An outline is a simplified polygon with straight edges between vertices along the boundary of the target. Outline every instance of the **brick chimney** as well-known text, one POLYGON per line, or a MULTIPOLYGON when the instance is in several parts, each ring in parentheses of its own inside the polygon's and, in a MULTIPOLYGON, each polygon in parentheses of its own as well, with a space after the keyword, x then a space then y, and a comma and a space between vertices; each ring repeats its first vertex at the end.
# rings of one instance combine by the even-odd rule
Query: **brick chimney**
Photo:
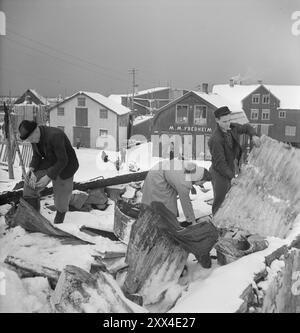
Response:
POLYGON ((206 93, 207 95, 208 93, 208 83, 202 83, 202 92, 206 93))

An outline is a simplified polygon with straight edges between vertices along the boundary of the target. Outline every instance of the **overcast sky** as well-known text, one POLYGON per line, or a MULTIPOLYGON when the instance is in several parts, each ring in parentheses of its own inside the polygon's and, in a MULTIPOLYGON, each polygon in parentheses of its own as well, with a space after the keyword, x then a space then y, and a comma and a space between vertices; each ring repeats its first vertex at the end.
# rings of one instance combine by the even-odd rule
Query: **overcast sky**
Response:
POLYGON ((300 37, 292 34, 292 13, 300 10, 300 0, 81 0, 0 0, 0 10, 6 14, 6 36, 0 36, 0 95, 19 95, 29 88, 33 88, 45 96, 69 95, 79 90, 95 91, 105 95, 131 92, 132 78, 127 71, 135 67, 138 71, 136 78, 140 90, 160 86, 171 86, 177 88, 196 89, 197 85, 206 82, 210 84, 227 83, 230 77, 239 75, 250 84, 260 79, 269 84, 300 84, 300 37))

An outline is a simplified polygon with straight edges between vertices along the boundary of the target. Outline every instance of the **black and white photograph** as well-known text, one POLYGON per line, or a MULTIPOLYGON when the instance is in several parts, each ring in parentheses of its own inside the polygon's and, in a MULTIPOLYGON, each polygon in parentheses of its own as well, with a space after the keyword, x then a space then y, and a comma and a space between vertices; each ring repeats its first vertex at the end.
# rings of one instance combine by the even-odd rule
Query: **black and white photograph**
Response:
POLYGON ((104 314, 97 327, 131 329, 165 327, 187 328, 200 327, 199 313, 300 313, 300 0, 0 0, 0 313, 89 313, 104 314))

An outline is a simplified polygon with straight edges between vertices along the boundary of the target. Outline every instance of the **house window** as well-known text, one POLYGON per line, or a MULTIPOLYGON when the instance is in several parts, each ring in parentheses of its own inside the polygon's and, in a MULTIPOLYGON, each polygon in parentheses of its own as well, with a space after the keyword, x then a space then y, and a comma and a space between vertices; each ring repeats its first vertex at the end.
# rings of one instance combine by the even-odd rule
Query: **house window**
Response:
POLYGON ((57 116, 64 116, 64 107, 58 107, 57 110, 57 116))
POLYGON ((250 119, 253 120, 258 120, 259 116, 259 110, 257 109, 251 109, 250 119))
POLYGON ((268 109, 263 109, 262 112, 262 120, 270 120, 270 110, 268 109))
POLYGON ((279 118, 286 118, 286 111, 279 111, 279 118))
POLYGON ((188 105, 176 105, 176 123, 183 124, 188 123, 188 105))
POLYGON ((87 106, 86 105, 86 101, 85 97, 78 97, 77 102, 78 100, 78 106, 83 107, 87 106))
POLYGON ((65 127, 63 126, 57 126, 57 128, 61 129, 63 132, 65 129, 65 127))
POLYGON ((206 125, 207 113, 207 107, 202 105, 195 105, 194 108, 194 124, 197 125, 206 125))
POLYGON ((260 94, 253 94, 252 97, 252 104, 259 104, 260 102, 260 94))
POLYGON ((88 126, 88 109, 86 108, 76 108, 76 126, 88 126))
POLYGON ((296 134, 296 126, 285 126, 285 135, 288 136, 295 136, 296 134))
POLYGON ((100 129, 99 133, 100 137, 107 137, 108 135, 108 130, 102 129, 100 129))
POLYGON ((270 104, 270 95, 269 94, 267 95, 263 95, 262 98, 262 103, 265 104, 270 104))
POLYGON ((108 117, 108 110, 104 109, 100 109, 100 118, 103 119, 107 119, 108 117))

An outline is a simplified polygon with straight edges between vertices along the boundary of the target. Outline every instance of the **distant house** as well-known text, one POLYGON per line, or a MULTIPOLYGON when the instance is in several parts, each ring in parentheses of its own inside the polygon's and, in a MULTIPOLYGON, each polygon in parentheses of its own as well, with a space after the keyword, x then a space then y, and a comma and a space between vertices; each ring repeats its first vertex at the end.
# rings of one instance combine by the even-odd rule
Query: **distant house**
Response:
POLYGON ((164 156, 169 147, 170 142, 174 142, 179 150, 175 153, 180 153, 188 158, 199 159, 210 159, 210 153, 208 147, 208 141, 216 125, 214 115, 214 111, 219 107, 226 105, 232 110, 234 121, 243 124, 249 122, 241 106, 232 104, 226 99, 216 94, 195 91, 191 91, 176 99, 159 110, 153 119, 152 126, 152 142, 157 149, 154 155, 164 156))
POLYGON ((109 150, 119 150, 121 146, 127 139, 130 110, 127 108, 98 93, 90 92, 80 91, 67 98, 49 109, 50 122, 50 126, 61 128, 67 135, 75 147, 79 139, 82 147, 98 148, 109 150))
MULTIPOLYGON (((134 104, 133 108, 136 116, 143 115, 151 114, 155 114, 157 110, 161 108, 175 99, 183 95, 185 91, 181 89, 176 89, 168 87, 157 87, 141 91, 136 91, 134 95, 134 104)), ((119 103, 131 109, 132 111, 132 94, 128 94, 126 95, 111 95, 108 97, 119 103)))
POLYGON ((250 85, 243 85, 235 84, 231 81, 229 84, 215 85, 212 92, 216 93, 241 106, 245 112, 251 124, 257 128, 259 134, 264 134, 280 141, 289 143, 296 147, 300 147, 300 86, 280 85, 268 85, 264 84, 250 85))
POLYGON ((19 123, 23 120, 33 120, 42 125, 46 123, 48 119, 48 115, 47 111, 48 111, 49 104, 46 98, 39 94, 36 90, 32 89, 27 89, 23 95, 16 99, 13 109, 16 116, 16 120, 15 125, 17 129, 19 123))

